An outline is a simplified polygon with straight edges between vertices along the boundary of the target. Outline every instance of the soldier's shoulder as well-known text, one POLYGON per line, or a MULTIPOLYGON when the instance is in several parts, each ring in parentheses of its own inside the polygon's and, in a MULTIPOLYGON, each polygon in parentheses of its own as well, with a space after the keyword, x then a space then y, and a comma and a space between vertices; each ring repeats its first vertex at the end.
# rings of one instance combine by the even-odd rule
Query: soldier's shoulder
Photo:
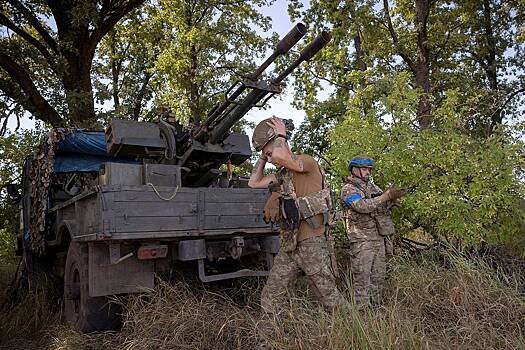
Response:
POLYGON ((300 155, 296 156, 304 162, 307 162, 316 164, 316 165, 318 164, 316 160, 311 155, 307 154, 298 154, 300 155))
POLYGON ((341 193, 347 195, 347 194, 356 193, 361 193, 362 191, 356 186, 352 183, 345 183, 342 188, 341 193))
POLYGON ((304 170, 307 172, 317 171, 319 168, 318 162, 310 155, 306 154, 301 154, 296 157, 302 161, 304 168, 304 170))
POLYGON ((383 192, 383 191, 377 184, 373 183, 372 185, 373 185, 374 190, 378 191, 383 192))

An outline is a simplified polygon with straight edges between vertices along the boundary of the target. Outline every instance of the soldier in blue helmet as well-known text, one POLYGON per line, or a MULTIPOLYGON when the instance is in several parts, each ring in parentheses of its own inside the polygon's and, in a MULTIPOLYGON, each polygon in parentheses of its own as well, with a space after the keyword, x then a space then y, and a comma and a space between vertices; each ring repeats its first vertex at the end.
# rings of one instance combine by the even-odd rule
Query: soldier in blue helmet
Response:
POLYGON ((393 253, 390 238, 394 231, 394 226, 391 219, 391 209, 398 205, 398 199, 406 193, 404 189, 391 188, 384 192, 370 180, 371 172, 374 165, 373 159, 365 155, 360 155, 351 159, 348 165, 350 174, 341 192, 341 199, 344 211, 344 218, 346 230, 350 243, 351 266, 355 301, 358 307, 362 308, 371 304, 378 305, 381 300, 386 271, 385 255, 393 253))

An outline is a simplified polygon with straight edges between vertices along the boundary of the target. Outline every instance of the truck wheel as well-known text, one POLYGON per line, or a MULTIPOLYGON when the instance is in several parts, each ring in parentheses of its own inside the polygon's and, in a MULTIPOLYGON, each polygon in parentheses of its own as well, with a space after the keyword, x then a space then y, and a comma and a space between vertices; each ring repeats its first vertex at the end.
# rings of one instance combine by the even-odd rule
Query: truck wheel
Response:
POLYGON ((79 331, 85 333, 109 330, 119 330, 121 326, 121 319, 120 315, 122 311, 121 306, 115 303, 111 303, 107 297, 89 297, 88 260, 88 247, 86 243, 71 242, 67 254, 64 279, 64 305, 65 319, 70 326, 79 331))

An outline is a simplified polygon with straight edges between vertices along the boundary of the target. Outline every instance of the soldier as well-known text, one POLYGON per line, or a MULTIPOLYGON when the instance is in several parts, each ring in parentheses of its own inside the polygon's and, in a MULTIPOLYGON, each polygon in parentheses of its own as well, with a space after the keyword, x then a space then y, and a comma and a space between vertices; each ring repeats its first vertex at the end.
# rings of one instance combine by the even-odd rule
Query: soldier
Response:
POLYGON ((341 198, 344 211, 345 226, 350 243, 351 267, 355 300, 359 309, 372 304, 376 305, 380 303, 386 271, 385 254, 392 254, 392 248, 390 237, 394 232, 394 227, 391 217, 391 210, 398 205, 398 199, 405 194, 405 190, 393 187, 384 192, 370 180, 371 171, 374 164, 373 160, 367 156, 356 156, 349 162, 348 167, 351 175, 342 189, 341 198))
POLYGON ((254 131, 252 142, 256 151, 262 151, 260 158, 255 165, 249 181, 249 186, 253 188, 270 188, 271 195, 264 208, 264 220, 279 223, 281 230, 281 248, 275 259, 268 279, 261 296, 261 305, 264 311, 277 316, 286 302, 286 295, 289 284, 298 277, 301 272, 305 274, 316 295, 324 307, 331 310, 344 301, 335 284, 334 270, 331 257, 334 257, 330 248, 326 230, 330 199, 330 191, 325 187, 324 176, 317 162, 310 155, 293 155, 287 143, 287 129, 282 120, 274 116, 259 123, 254 131), (279 168, 276 174, 264 175, 263 171, 267 162, 279 168))

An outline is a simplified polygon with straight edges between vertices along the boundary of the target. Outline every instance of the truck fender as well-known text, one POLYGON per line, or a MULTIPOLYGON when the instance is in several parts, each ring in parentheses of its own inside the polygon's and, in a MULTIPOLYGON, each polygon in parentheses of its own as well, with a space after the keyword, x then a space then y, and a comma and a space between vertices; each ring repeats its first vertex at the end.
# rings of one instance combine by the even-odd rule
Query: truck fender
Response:
POLYGON ((61 245, 67 242, 68 243, 72 241, 76 231, 76 221, 74 220, 62 220, 59 225, 57 233, 56 240, 57 245, 61 245))
POLYGON ((73 239, 74 235, 76 231, 76 225, 75 220, 62 220, 58 225, 56 232, 56 238, 47 242, 47 245, 51 247, 59 247, 61 251, 67 252, 70 243, 73 239))

